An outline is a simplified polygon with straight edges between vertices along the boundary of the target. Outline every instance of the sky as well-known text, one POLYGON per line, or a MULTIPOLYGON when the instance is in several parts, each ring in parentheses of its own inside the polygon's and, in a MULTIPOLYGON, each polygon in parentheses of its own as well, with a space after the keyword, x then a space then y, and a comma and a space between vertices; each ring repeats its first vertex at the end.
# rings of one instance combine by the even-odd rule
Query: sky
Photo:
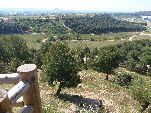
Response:
POLYGON ((0 0, 0 8, 39 8, 52 9, 57 8, 67 10, 89 10, 106 11, 118 11, 127 12, 144 11, 151 11, 151 0, 0 0))

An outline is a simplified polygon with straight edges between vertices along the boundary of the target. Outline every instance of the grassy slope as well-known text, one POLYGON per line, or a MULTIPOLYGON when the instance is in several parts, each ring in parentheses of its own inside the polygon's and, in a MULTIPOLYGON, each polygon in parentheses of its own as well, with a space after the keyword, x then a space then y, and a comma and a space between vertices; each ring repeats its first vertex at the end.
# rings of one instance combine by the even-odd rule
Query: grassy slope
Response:
POLYGON ((138 35, 134 37, 134 40, 138 40, 147 39, 151 40, 151 37, 148 35, 138 35))
MULTIPOLYGON (((88 70, 86 71, 82 71, 78 74, 80 74, 83 81, 81 85, 77 88, 65 89, 61 92, 64 94, 75 95, 83 96, 81 97, 86 98, 93 99, 102 100, 103 104, 105 105, 105 109, 110 112, 113 113, 137 113, 140 108, 140 107, 139 103, 132 98, 128 89, 122 87, 112 83, 113 82, 105 81, 104 78, 105 78, 104 74, 95 72, 96 71, 88 70)), ((54 87, 50 87, 43 84, 41 84, 41 96, 43 101, 43 105, 47 106, 49 106, 49 110, 53 111, 64 112, 70 111, 70 113, 72 113, 78 110, 79 109, 72 101, 68 101, 65 99, 64 98, 65 101, 59 99, 53 96, 53 95, 56 91, 56 88, 54 87)))
MULTIPOLYGON (((76 97, 82 97, 82 99, 85 98, 91 100, 100 100, 102 101, 104 106, 105 106, 106 111, 108 111, 111 113, 137 113, 140 108, 138 101, 134 100, 131 95, 129 89, 122 87, 111 82, 113 77, 111 74, 110 79, 110 81, 105 81, 105 74, 90 70, 84 70, 79 72, 80 75, 82 80, 82 84, 81 84, 76 88, 64 89, 62 90, 62 94, 64 94, 64 98, 59 99, 56 97, 54 95, 57 89, 57 85, 56 87, 49 87, 47 83, 39 82, 40 84, 40 90, 43 108, 48 111, 43 112, 45 113, 72 113, 76 111, 80 112, 80 109, 82 112, 82 108, 78 106, 78 104, 72 99, 75 99, 75 97, 71 95, 76 95, 76 97)), ((141 75, 138 74, 121 68, 116 70, 117 71, 125 71, 129 73, 133 76, 141 76, 141 75)), ((9 89, 14 86, 12 85, 5 85, 0 84, 0 88, 9 89)), ((150 80, 151 80, 151 77, 142 76, 143 78, 143 79, 150 80)), ((18 108, 16 109, 15 107, 15 113, 17 113, 19 109, 18 108)), ((87 112, 90 113, 92 112, 87 112)))
POLYGON ((41 45, 41 41, 46 38, 47 38, 47 35, 45 34, 26 34, 24 35, 16 35, 24 39, 26 40, 24 41, 26 41, 29 48, 39 49, 41 45))
MULTIPOLYGON (((79 46, 84 47, 94 48, 96 47, 98 48, 114 44, 117 44, 122 43, 126 41, 129 41, 129 38, 132 36, 136 35, 136 36, 132 39, 136 40, 147 39, 151 39, 149 36, 139 35, 136 34, 138 33, 133 32, 133 33, 128 32, 125 32, 121 33, 111 33, 103 35, 93 35, 93 36, 89 34, 80 35, 80 38, 84 40, 67 40, 66 42, 68 43, 69 47, 71 47, 73 49, 79 47, 79 46), (93 41, 91 41, 91 39, 96 39, 93 41)), ((47 39, 48 37, 48 35, 46 34, 26 34, 22 35, 15 35, 18 36, 26 40, 27 44, 29 48, 39 49, 41 45, 41 43, 43 39, 47 39)))
MULTIPOLYGON (((69 44, 69 47, 74 48, 76 48, 80 46, 84 47, 88 46, 86 47, 93 48, 97 47, 99 48, 105 46, 107 46, 113 44, 123 43, 125 41, 120 39, 127 39, 131 36, 132 36, 137 33, 128 33, 122 32, 124 33, 111 33, 103 35, 95 35, 93 36, 88 34, 82 35, 80 35, 80 38, 85 40, 72 41, 74 40, 69 40, 65 41, 69 44), (96 40, 94 41, 90 41, 91 38, 92 40, 92 38, 96 40), (88 41, 85 41, 86 40, 88 41)), ((31 48, 39 49, 41 45, 41 43, 43 39, 47 39, 48 37, 48 35, 46 34, 26 34, 22 35, 15 35, 18 36, 26 40, 28 47, 31 48)))
POLYGON ((88 39, 91 40, 89 39, 100 40, 114 40, 127 39, 132 36, 138 34, 137 32, 120 32, 118 33, 109 33, 101 35, 97 35, 85 34, 81 34, 80 37, 82 39, 88 39))
POLYGON ((116 41, 111 41, 113 40, 109 41, 111 40, 105 41, 84 41, 80 40, 82 41, 67 41, 68 44, 70 48, 74 49, 79 47, 83 47, 84 49, 84 47, 95 48, 95 47, 100 48, 105 46, 117 44, 125 42, 120 40, 116 41))

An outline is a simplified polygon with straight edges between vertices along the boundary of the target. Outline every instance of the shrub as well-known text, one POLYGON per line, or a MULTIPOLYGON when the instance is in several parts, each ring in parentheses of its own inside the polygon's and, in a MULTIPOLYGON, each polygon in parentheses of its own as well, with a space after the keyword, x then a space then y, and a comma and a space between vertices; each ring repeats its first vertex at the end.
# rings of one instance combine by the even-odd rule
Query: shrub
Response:
POLYGON ((144 80, 141 78, 137 78, 137 79, 133 81, 133 84, 130 89, 131 89, 131 92, 134 98, 139 101, 140 104, 142 108, 141 111, 143 112, 149 105, 150 103, 151 105, 151 89, 150 91, 151 87, 151 81, 144 80))
POLYGON ((131 82, 133 78, 127 73, 121 72, 117 74, 115 82, 120 85, 123 86, 128 86, 131 82))

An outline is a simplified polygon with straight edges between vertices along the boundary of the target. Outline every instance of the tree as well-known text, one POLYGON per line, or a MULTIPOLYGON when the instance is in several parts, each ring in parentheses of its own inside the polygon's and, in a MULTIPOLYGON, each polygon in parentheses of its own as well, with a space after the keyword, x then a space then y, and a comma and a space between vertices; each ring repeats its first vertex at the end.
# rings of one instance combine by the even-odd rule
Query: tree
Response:
POLYGON ((3 67, 0 70, 1 73, 10 72, 12 72, 16 71, 16 68, 23 63, 29 63, 29 50, 26 44, 25 40, 22 39, 18 37, 12 36, 8 37, 0 37, 0 67, 3 67))
POLYGON ((45 75, 49 85, 50 85, 57 81, 57 82, 61 83, 59 85, 58 91, 57 89, 56 95, 59 95, 61 91, 61 89, 65 87, 69 88, 71 87, 75 87, 81 82, 80 77, 81 76, 77 75, 78 71, 77 63, 75 59, 70 51, 70 50, 66 44, 58 43, 59 42, 52 44, 52 45, 49 50, 46 54, 44 62, 43 71, 45 75))
POLYGON ((117 52, 113 52, 105 50, 104 50, 100 52, 98 56, 99 57, 95 59, 94 63, 92 63, 92 65, 93 69, 100 72, 100 71, 106 73, 107 75, 106 76, 106 80, 108 80, 108 76, 112 71, 114 69, 118 67, 119 65, 119 61, 120 57, 118 53, 117 52))
POLYGON ((36 64, 37 68, 40 69, 41 69, 42 63, 43 65, 42 59, 43 61, 43 55, 40 50, 37 50, 32 48, 31 50, 30 48, 30 54, 29 58, 30 62, 36 64))

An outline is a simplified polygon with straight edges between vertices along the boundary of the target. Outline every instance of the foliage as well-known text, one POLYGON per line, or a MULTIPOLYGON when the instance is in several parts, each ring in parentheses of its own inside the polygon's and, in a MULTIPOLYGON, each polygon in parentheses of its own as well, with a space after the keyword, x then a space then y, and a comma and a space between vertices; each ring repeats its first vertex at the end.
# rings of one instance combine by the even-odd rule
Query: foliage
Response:
POLYGON ((43 62, 43 55, 40 50, 32 49, 30 49, 29 52, 30 53, 29 60, 30 62, 36 64, 37 68, 40 69, 41 69, 43 62))
POLYGON ((146 67, 151 65, 151 41, 147 40, 139 40, 141 41, 136 41, 124 43, 119 49, 123 51, 124 57, 124 62, 126 63, 124 63, 127 68, 134 71, 138 71, 137 72, 145 74, 145 73, 149 73, 150 71, 149 67, 146 67))
POLYGON ((99 14, 101 15, 87 16, 81 16, 73 17, 69 17, 65 19, 65 25, 72 29, 74 31, 78 33, 85 34, 91 34, 89 33, 99 34, 111 32, 120 32, 137 31, 141 31, 145 30, 145 27, 141 25, 136 24, 125 21, 123 21, 115 19, 112 17, 106 14, 99 14))
POLYGON ((81 76, 77 75, 78 71, 77 63, 75 59, 71 53, 70 54, 70 50, 67 45, 59 43, 54 43, 49 49, 49 50, 46 54, 44 61, 43 71, 46 77, 49 84, 53 84, 56 80, 57 81, 60 83, 59 88, 57 92, 57 94, 59 94, 61 90, 61 88, 68 87, 66 88, 75 87, 82 81, 80 81, 80 77, 81 76))
POLYGON ((11 37, 7 38, 9 37, 0 37, 0 68, 1 66, 0 71, 0 73, 15 71, 16 71, 16 68, 23 63, 29 62, 29 53, 28 48, 25 41, 22 39, 18 37, 12 36, 11 37))
POLYGON ((41 49, 40 47, 40 51, 44 57, 45 55, 49 50, 52 44, 52 43, 48 41, 48 42, 42 44, 41 49))
POLYGON ((22 34, 29 28, 25 25, 23 25, 19 22, 13 22, 9 21, 11 22, 0 21, 0 34, 22 34))
POLYGON ((37 33, 47 33, 60 34, 64 34, 68 33, 68 30, 62 25, 63 24, 55 20, 52 20, 48 18, 43 19, 37 18, 38 19, 34 18, 36 19, 29 18, 25 18, 23 19, 19 18, 17 19, 13 19, 6 21, 1 21, 0 24, 0 34, 23 34, 32 32, 37 33))
POLYGON ((133 84, 131 88, 132 95, 133 95, 135 99, 139 101, 142 107, 142 110, 140 111, 144 111, 149 105, 150 103, 151 105, 151 89, 150 91, 151 87, 151 81, 149 81, 145 80, 140 77, 136 79, 133 81, 133 84))
POLYGON ((121 58, 119 57, 121 57, 119 53, 116 51, 115 51, 116 49, 111 46, 109 47, 108 47, 104 49, 100 50, 99 55, 98 53, 98 58, 95 58, 93 63, 92 61, 92 68, 95 70, 100 71, 106 73, 107 73, 106 80, 108 80, 108 74, 109 74, 111 73, 113 69, 117 68, 119 66, 119 62, 121 58))
POLYGON ((116 77, 115 80, 116 78, 115 82, 120 85, 122 86, 126 86, 130 85, 131 81, 132 81, 133 77, 132 77, 127 73, 123 72, 119 72, 116 77))

